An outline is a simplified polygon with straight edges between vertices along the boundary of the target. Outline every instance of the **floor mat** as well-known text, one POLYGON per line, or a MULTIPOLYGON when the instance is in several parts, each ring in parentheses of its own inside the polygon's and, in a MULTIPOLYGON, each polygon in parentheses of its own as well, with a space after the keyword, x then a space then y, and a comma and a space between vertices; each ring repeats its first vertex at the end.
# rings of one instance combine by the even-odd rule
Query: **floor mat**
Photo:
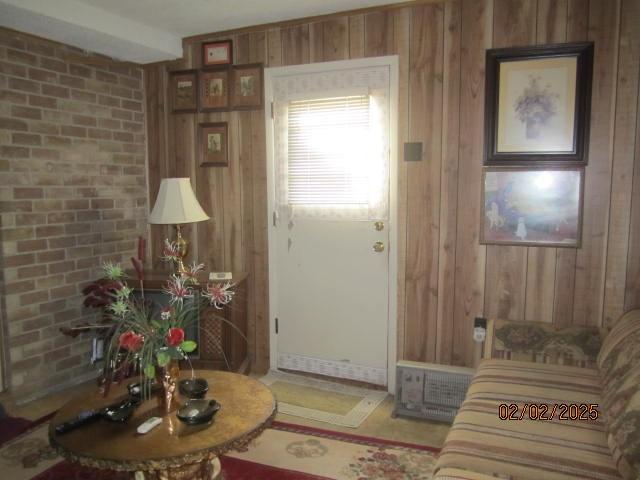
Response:
POLYGON ((340 384, 308 377, 280 372, 271 371, 259 380, 271 388, 278 401, 278 411, 281 413, 336 425, 357 428, 383 401, 387 397, 387 392, 379 390, 372 390, 340 384))

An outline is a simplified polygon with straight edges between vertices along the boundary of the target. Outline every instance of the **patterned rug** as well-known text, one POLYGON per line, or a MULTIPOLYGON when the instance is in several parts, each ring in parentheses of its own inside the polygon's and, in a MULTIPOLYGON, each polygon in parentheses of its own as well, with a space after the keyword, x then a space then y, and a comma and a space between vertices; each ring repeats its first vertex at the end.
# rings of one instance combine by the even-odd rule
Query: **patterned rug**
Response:
MULTIPOLYGON (((231 453, 221 458, 225 480, 431 480, 431 474, 438 450, 434 448, 348 434, 278 422, 274 422, 261 436, 252 442, 245 451, 231 453)), ((0 467, 3 478, 14 480, 119 480, 131 479, 130 475, 120 472, 103 471, 77 466, 60 458, 47 444, 48 417, 32 424, 30 428, 0 446, 0 467)))
POLYGON ((271 370, 259 380, 264 384, 268 385, 278 400, 278 412, 294 416, 311 419, 316 421, 354 428, 358 427, 384 400, 387 396, 387 391, 366 389, 284 372, 279 372, 271 370))

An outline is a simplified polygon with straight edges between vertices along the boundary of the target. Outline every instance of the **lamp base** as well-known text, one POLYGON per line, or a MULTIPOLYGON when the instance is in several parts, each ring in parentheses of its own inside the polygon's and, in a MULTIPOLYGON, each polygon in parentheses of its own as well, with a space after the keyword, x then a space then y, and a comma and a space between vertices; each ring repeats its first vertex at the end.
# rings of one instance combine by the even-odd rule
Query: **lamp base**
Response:
POLYGON ((189 249, 188 242, 182 237, 181 230, 181 225, 175 225, 176 231, 176 244, 178 248, 179 258, 178 256, 177 265, 178 273, 184 277, 187 272, 183 260, 187 256, 189 249))

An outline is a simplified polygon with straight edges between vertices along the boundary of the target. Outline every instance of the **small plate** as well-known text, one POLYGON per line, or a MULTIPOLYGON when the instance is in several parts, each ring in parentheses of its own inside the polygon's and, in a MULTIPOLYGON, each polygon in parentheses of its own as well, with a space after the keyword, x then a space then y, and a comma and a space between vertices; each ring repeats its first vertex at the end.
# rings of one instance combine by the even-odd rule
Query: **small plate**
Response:
POLYGON ((190 425, 197 425, 206 423, 210 421, 216 413, 220 410, 221 406, 216 400, 202 399, 193 399, 186 402, 176 413, 178 419, 190 425))

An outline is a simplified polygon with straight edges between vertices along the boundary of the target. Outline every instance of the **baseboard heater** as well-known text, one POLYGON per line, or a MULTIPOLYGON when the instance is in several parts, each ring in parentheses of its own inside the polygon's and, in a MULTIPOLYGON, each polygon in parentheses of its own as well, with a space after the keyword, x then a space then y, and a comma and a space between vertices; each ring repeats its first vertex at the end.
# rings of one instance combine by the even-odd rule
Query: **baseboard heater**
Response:
POLYGON ((395 405, 392 416, 402 415, 432 420, 451 422, 457 413, 463 401, 475 370, 470 368, 406 361, 397 362, 395 405))

